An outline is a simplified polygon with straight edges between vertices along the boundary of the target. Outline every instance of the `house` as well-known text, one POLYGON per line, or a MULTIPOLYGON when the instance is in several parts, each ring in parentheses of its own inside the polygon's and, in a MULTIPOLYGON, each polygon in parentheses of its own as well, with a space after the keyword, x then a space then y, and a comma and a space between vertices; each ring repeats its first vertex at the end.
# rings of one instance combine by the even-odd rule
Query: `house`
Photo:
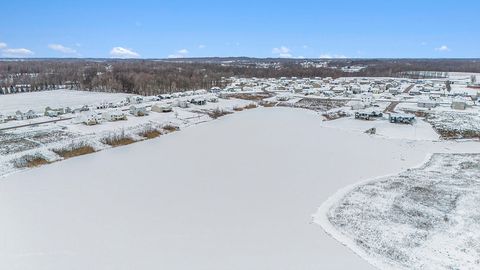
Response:
POLYGON ((32 110, 30 110, 24 113, 18 110, 18 111, 15 112, 15 119, 18 120, 25 120, 37 118, 39 116, 32 110))
POLYGON ((86 105, 82 106, 83 107, 73 109, 72 113, 79 113, 88 111, 91 109, 86 105))
POLYGON ((102 109, 106 109, 110 107, 109 103, 105 102, 103 102, 99 104, 94 107, 98 110, 102 109))
POLYGON ((339 85, 335 86, 330 90, 337 94, 341 94, 347 91, 346 87, 339 85))
POLYGON ((353 110, 357 110, 364 109, 366 108, 366 106, 363 102, 359 101, 351 101, 347 103, 347 106, 351 106, 349 107, 353 110))
POLYGON ((290 99, 290 95, 284 94, 280 94, 282 95, 279 95, 275 98, 279 101, 288 101, 290 99))
POLYGON ((202 89, 198 90, 196 90, 194 91, 194 95, 204 95, 208 93, 206 90, 202 89))
POLYGON ((314 89, 303 89, 302 91, 302 95, 303 94, 306 96, 310 95, 314 95, 318 93, 318 91, 314 89))
POLYGON ((100 123, 96 112, 90 111, 91 112, 87 112, 80 115, 76 118, 76 121, 84 124, 89 126, 94 125, 96 125, 100 123))
POLYGON ((466 100, 460 99, 454 99, 451 104, 451 108, 457 110, 465 110, 467 108, 467 104, 466 100))
POLYGON ((437 103, 435 101, 429 100, 421 100, 417 102, 417 106, 420 108, 427 108, 429 109, 437 107, 437 103))
POLYGON ((381 111, 377 109, 372 109, 368 110, 369 109, 361 111, 355 113, 355 119, 358 119, 369 120, 372 118, 382 117, 383 115, 382 111, 381 111))
POLYGON ((57 116, 65 114, 70 113, 72 112, 71 108, 67 107, 65 108, 61 108, 53 109, 49 107, 47 107, 46 106, 44 115, 46 116, 53 117, 57 117, 57 116))
POLYGON ((397 95, 403 92, 400 90, 402 89, 398 88, 394 87, 396 88, 390 88, 388 89, 389 93, 393 95, 397 95))
POLYGON ((127 120, 127 117, 125 113, 119 110, 110 110, 102 113, 102 118, 107 121, 113 122, 114 121, 127 120))
POLYGON ((131 97, 127 97, 127 101, 131 104, 138 104, 143 103, 144 100, 142 96, 129 96, 131 97))
POLYGON ((211 93, 218 93, 222 91, 221 88, 217 87, 213 87, 208 91, 211 93))
POLYGON ((171 99, 172 97, 172 95, 168 94, 164 94, 157 96, 161 99, 171 99))
POLYGON ((172 111, 172 106, 168 104, 155 104, 151 107, 151 111, 159 113, 170 112, 172 111))
POLYGON ((410 114, 402 114, 392 113, 389 115, 389 119, 390 123, 397 123, 412 124, 415 120, 415 116, 410 114))
POLYGON ((371 106, 374 101, 374 98, 372 93, 362 93, 360 96, 360 98, 361 102, 365 104, 367 106, 371 106))
POLYGON ((58 117, 60 114, 60 112, 56 110, 46 110, 45 112, 45 116, 52 117, 58 117))
POLYGON ((191 103, 195 105, 206 105, 206 99, 204 98, 193 98, 190 100, 190 104, 191 103))
POLYGON ((182 108, 187 108, 189 107, 189 103, 187 101, 181 100, 179 100, 175 102, 174 105, 175 106, 182 108))
POLYGON ((146 116, 148 115, 148 111, 147 111, 146 107, 142 106, 138 106, 132 105, 129 110, 132 115, 137 116, 146 116))
POLYGON ((5 116, 4 115, 0 115, 0 123, 5 123, 7 120, 5 116))

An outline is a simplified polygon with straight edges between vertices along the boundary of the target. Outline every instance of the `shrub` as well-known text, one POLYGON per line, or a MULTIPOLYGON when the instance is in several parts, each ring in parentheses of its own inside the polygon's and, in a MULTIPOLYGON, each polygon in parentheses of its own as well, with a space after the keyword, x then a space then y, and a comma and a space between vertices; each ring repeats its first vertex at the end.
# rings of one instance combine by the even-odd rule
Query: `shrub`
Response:
POLYGON ((230 112, 224 111, 218 108, 212 111, 209 111, 208 114, 211 118, 216 119, 223 116, 230 114, 232 113, 230 112))
POLYGON ((118 133, 112 133, 103 139, 102 142, 113 147, 121 146, 123 145, 127 145, 135 142, 133 139, 127 136, 126 135, 124 131, 122 129, 122 132, 118 133))
POLYGON ((96 152, 95 151, 95 150, 92 146, 88 145, 84 142, 76 144, 72 144, 64 148, 60 149, 56 149, 52 150, 54 152, 65 159, 74 157, 88 154, 96 152))
POLYGON ((17 168, 31 168, 36 167, 50 163, 45 157, 40 154, 36 154, 32 155, 26 155, 12 161, 13 165, 17 168))

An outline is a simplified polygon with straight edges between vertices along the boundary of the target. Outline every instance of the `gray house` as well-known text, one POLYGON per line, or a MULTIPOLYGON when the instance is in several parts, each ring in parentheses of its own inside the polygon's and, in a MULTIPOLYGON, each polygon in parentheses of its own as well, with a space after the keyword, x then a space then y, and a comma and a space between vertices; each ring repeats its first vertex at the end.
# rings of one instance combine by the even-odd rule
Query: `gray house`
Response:
POLYGON ((146 107, 142 106, 138 106, 132 105, 129 110, 132 115, 137 116, 146 116, 148 115, 148 111, 147 111, 146 107))
POLYGON ((463 100, 453 100, 451 104, 451 108, 457 110, 465 110, 467 107, 467 102, 463 100))
POLYGON ((433 108, 437 107, 437 103, 433 101, 429 100, 422 100, 417 102, 417 106, 421 108, 433 108))

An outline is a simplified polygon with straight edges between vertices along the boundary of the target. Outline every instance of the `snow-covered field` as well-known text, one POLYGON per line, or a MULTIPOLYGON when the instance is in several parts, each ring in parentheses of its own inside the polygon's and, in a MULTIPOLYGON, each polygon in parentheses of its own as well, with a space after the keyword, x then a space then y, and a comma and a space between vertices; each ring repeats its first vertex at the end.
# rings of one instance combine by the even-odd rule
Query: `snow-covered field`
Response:
POLYGON ((318 114, 311 111, 288 108, 260 108, 226 116, 218 121, 211 121, 154 139, 75 158, 10 175, 0 182, 0 269, 44 270, 67 269, 309 269, 375 269, 311 223, 311 215, 319 205, 338 190, 362 179, 399 172, 420 163, 429 152, 479 152, 478 142, 440 142, 391 139, 338 129, 324 127, 318 114))
POLYGON ((478 206, 480 202, 480 154, 435 154, 424 166, 362 184, 353 188, 340 198, 331 200, 324 204, 317 215, 316 220, 328 232, 364 257, 373 264, 383 269, 480 269, 480 210, 478 206))
POLYGON ((325 121, 322 125, 326 127, 337 128, 359 132, 364 132, 371 128, 376 128, 376 135, 388 138, 397 139, 420 140, 438 140, 439 136, 432 127, 431 125, 420 119, 411 125, 405 125, 393 124, 382 119, 369 121, 358 120, 351 118, 342 118, 334 121, 325 121))
POLYGON ((128 96, 132 96, 129 94, 95 92, 72 90, 52 90, 50 91, 44 91, 23 93, 7 95, 0 95, 0 114, 4 114, 13 113, 18 110, 24 111, 29 110, 33 110, 39 112, 43 112, 48 105, 52 108, 67 107, 80 107, 84 105, 93 105, 103 101, 114 102, 118 102, 125 99, 128 96))
POLYGON ((465 112, 447 111, 429 114, 427 121, 445 138, 480 138, 480 112, 465 112))

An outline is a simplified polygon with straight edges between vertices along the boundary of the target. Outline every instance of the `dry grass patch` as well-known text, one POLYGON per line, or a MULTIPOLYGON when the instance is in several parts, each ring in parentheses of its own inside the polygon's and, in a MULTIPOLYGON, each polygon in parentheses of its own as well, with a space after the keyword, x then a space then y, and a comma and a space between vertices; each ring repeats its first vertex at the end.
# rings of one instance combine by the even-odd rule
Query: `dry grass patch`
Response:
POLYGON ((161 128, 168 133, 175 132, 175 131, 179 131, 181 129, 177 126, 172 125, 168 124, 170 125, 166 125, 161 128))
POLYGON ((111 139, 106 139, 104 142, 109 145, 113 147, 121 146, 126 145, 127 145, 131 144, 135 142, 133 139, 126 137, 125 138, 111 139))
POLYGON ((13 165, 17 168, 32 168, 51 163, 47 159, 41 155, 25 155, 13 161, 13 165))
POLYGON ((242 107, 234 107, 233 110, 239 112, 239 111, 243 111, 245 109, 242 107))
POLYGON ((133 139, 125 135, 125 133, 123 131, 119 133, 113 133, 106 137, 102 140, 103 143, 109 145, 113 147, 121 146, 131 144, 135 142, 133 139))
POLYGON ((223 116, 230 114, 232 113, 227 111, 226 111, 216 108, 218 109, 212 110, 214 111, 209 111, 208 114, 211 118, 216 119, 223 116))
POLYGON ((146 130, 140 133, 139 135, 148 139, 152 139, 158 137, 163 134, 161 132, 155 129, 151 129, 153 130, 146 130))
POLYGON ((252 103, 253 104, 250 104, 244 107, 244 109, 253 109, 259 107, 257 105, 252 103))
POLYGON ((88 154, 96 152, 95 151, 95 150, 92 146, 86 145, 82 145, 80 146, 74 147, 69 149, 65 149, 53 150, 53 152, 54 152, 65 159, 74 157, 88 154))
POLYGON ((276 105, 276 103, 274 102, 270 102, 264 101, 266 102, 262 102, 259 104, 263 107, 275 107, 276 105))

